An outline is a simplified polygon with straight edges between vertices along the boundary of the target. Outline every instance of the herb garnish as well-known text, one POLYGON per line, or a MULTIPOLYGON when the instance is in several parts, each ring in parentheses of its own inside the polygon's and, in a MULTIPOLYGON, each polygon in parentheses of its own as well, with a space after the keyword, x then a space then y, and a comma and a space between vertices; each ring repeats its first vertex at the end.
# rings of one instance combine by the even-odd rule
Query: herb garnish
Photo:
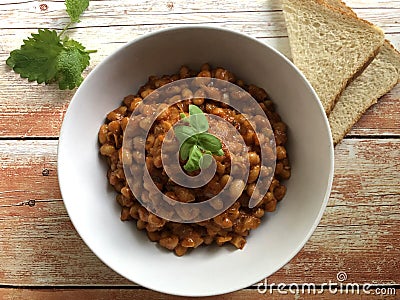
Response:
POLYGON ((90 53, 97 52, 94 50, 86 50, 82 44, 66 36, 62 38, 62 36, 69 27, 74 23, 80 22, 79 17, 87 8, 89 4, 89 0, 65 0, 66 10, 71 20, 58 35, 55 30, 43 29, 39 29, 37 34, 33 34, 25 40, 20 49, 13 50, 6 62, 11 68, 23 78, 28 78, 29 81, 37 81, 39 84, 44 82, 46 84, 54 82, 58 82, 60 89, 72 89, 80 85, 83 80, 82 73, 89 65, 90 61, 90 53))
POLYGON ((209 124, 207 119, 202 110, 195 105, 189 105, 189 119, 185 114, 181 113, 181 118, 183 119, 187 118, 188 120, 188 126, 179 125, 174 127, 174 133, 180 143, 180 158, 187 161, 184 167, 185 170, 191 172, 200 169, 200 167, 205 168, 209 167, 212 161, 211 156, 212 154, 220 156, 224 155, 221 142, 216 136, 206 132, 209 128, 209 124))

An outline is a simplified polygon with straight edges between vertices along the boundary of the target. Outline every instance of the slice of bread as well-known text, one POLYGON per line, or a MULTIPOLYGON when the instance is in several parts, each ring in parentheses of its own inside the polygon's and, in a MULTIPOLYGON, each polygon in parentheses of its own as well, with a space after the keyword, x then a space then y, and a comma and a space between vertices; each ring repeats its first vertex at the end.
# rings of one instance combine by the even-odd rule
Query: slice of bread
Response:
MULTIPOLYGON (((361 117, 363 113, 381 97, 393 88, 397 84, 400 79, 400 53, 396 51, 387 39, 384 44, 380 49, 379 53, 367 68, 347 86, 328 117, 331 129, 334 144, 339 143, 352 127, 361 117)), ((339 8, 351 14, 357 15, 347 5, 340 0, 325 0, 331 5, 339 8)))
POLYGON ((372 105, 376 103, 378 99, 392 89, 400 81, 400 55, 387 40, 377 56, 363 72, 363 73, 347 86, 331 112, 328 118, 331 129, 334 144, 339 143, 352 127, 361 117, 364 112, 372 105))
POLYGON ((349 82, 361 72, 377 54, 384 41, 384 34, 381 29, 359 18, 354 14, 346 12, 322 0, 282 0, 282 6, 286 22, 293 60, 296 66, 302 71, 317 93, 327 114, 331 111, 337 100, 349 82))

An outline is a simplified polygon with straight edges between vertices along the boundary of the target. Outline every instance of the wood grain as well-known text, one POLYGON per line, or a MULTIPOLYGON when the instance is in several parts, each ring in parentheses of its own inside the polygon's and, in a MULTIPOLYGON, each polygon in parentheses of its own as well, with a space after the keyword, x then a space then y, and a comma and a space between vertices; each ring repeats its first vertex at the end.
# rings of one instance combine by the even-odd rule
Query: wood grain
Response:
MULTIPOLYGON (((67 289, 54 290, 4 289, 0 289, 0 297, 5 300, 40 300, 44 299, 53 300, 90 300, 94 299, 99 300, 111 299, 115 300, 134 299, 146 299, 169 300, 186 299, 182 297, 167 295, 148 290, 134 289, 133 290, 121 289, 116 290, 112 289, 67 289)), ((393 300, 397 299, 394 293, 398 294, 400 290, 385 290, 385 293, 391 293, 391 295, 376 295, 376 291, 371 288, 371 294, 356 293, 352 294, 342 294, 338 293, 334 294, 327 291, 317 295, 307 293, 294 295, 289 291, 279 291, 275 290, 270 294, 261 294, 256 290, 244 290, 219 296, 205 297, 199 297, 195 299, 202 300, 254 300, 258 299, 281 300, 334 300, 341 296, 349 300, 358 300, 379 299, 384 299, 393 300)))
MULTIPOLYGON (((301 252, 288 264, 268 279, 268 283, 275 282, 297 283, 308 282, 321 283, 335 280, 337 272, 342 271, 347 272, 349 280, 362 283, 366 282, 391 284, 400 282, 400 251, 398 243, 400 236, 400 209, 398 202, 400 195, 400 165, 397 160, 400 155, 400 139, 369 140, 365 139, 350 139, 343 142, 336 148, 335 153, 340 159, 336 160, 335 177, 331 198, 323 218, 314 234, 301 252)), ((0 284, 41 286, 42 285, 89 285, 93 286, 112 285, 123 286, 132 284, 109 269, 95 257, 75 232, 60 198, 56 172, 56 151, 57 141, 0 141, 0 159, 2 163, 0 171, 0 239, 0 284), (48 169, 48 176, 43 176, 43 170, 48 169)))
MULTIPOLYGON (((90 8, 82 17, 82 21, 70 31, 71 37, 81 41, 90 49, 98 49, 97 53, 93 54, 91 65, 83 75, 87 75, 97 64, 123 44, 144 34, 168 27, 186 24, 204 24, 236 30, 258 38, 290 57, 290 50, 285 26, 279 0, 264 1, 260 0, 248 2, 245 7, 237 4, 237 0, 219 2, 210 0, 200 2, 192 0, 188 1, 180 0, 163 2, 152 0, 137 2, 122 0, 116 5, 111 1, 91 1, 90 8)), ((0 66, 0 136, 5 137, 31 137, 35 136, 50 137, 58 136, 63 117, 74 91, 59 91, 56 86, 39 86, 21 79, 4 64, 0 66)), ((67 21, 64 5, 62 1, 3 1, 0 6, 0 25, 2 42, 0 44, 0 61, 5 61, 11 50, 19 47, 23 39, 36 29, 45 27, 61 29, 67 21), (47 9, 40 9, 40 4, 47 4, 47 9)), ((400 89, 396 88, 364 116, 350 135, 400 135, 399 110, 394 109, 400 97, 400 89)), ((348 1, 349 5, 354 7, 360 16, 376 23, 384 29, 388 38, 396 47, 400 49, 400 26, 397 20, 400 12, 400 1, 379 1, 373 5, 365 1, 348 1)), ((148 74, 144 74, 144 82, 148 74)))

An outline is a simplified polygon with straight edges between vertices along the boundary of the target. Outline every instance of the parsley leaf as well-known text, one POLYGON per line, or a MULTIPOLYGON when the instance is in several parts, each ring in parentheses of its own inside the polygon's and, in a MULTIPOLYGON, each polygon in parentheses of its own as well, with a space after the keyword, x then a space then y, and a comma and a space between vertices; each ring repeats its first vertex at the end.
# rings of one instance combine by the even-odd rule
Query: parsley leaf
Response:
POLYGON ((71 22, 58 35, 55 30, 43 29, 39 29, 37 34, 33 33, 25 40, 23 45, 18 49, 11 51, 10 56, 5 63, 23 78, 27 78, 30 81, 35 81, 47 84, 54 82, 58 82, 60 89, 72 89, 80 85, 83 80, 82 73, 89 65, 90 61, 89 54, 96 51, 89 51, 80 43, 67 37, 61 39, 61 35, 65 32, 72 23, 79 21, 79 17, 88 6, 89 0, 66 0, 67 11, 71 18, 71 22))
POLYGON ((79 18, 82 13, 87 9, 89 4, 89 0, 65 0, 66 10, 68 14, 70 17, 72 23, 75 23, 80 22, 79 18))

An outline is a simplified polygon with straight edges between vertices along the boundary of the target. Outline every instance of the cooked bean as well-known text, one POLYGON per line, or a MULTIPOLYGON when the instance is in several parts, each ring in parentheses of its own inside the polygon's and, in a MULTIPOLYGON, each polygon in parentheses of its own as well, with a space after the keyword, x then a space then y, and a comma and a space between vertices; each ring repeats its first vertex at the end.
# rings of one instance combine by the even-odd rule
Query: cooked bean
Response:
POLYGON ((208 70, 203 70, 196 76, 201 77, 211 77, 211 72, 208 70))
POLYGON ((275 173, 278 177, 282 179, 286 179, 290 178, 291 173, 290 169, 285 168, 282 162, 278 162, 276 165, 275 169, 275 173))
POLYGON ((145 147, 146 151, 151 151, 149 150, 153 147, 155 140, 155 138, 153 134, 149 134, 146 140, 146 142, 145 147))
POLYGON ((156 242, 160 240, 160 233, 157 231, 155 231, 151 232, 147 231, 147 235, 150 241, 151 240, 152 242, 156 242))
POLYGON ((276 149, 276 156, 278 160, 281 160, 287 157, 286 150, 283 146, 277 146, 276 149))
POLYGON ((233 224, 231 220, 230 220, 226 214, 222 214, 213 218, 214 222, 222 228, 229 228, 233 226, 233 224))
POLYGON ((248 196, 252 196, 253 192, 254 192, 256 185, 255 183, 252 183, 248 185, 246 189, 246 192, 248 196))
POLYGON ((182 66, 179 71, 179 74, 181 79, 188 78, 190 76, 190 72, 188 67, 186 66, 182 66))
POLYGON ((138 97, 134 98, 129 107, 129 111, 131 111, 131 112, 135 110, 142 101, 142 98, 138 97))
POLYGON ((183 245, 177 245, 174 249, 175 254, 178 256, 182 256, 187 252, 187 248, 182 246, 183 245))
POLYGON ((246 243, 246 241, 243 237, 239 235, 235 235, 230 241, 230 243, 234 245, 235 247, 239 249, 243 249, 246 243))
POLYGON ((184 203, 192 202, 195 200, 195 196, 193 191, 187 188, 181 187, 177 187, 174 191, 180 202, 186 202, 184 203))
POLYGON ((128 124, 129 120, 129 119, 128 117, 124 117, 121 121, 121 129, 124 131, 126 128, 128 124))
POLYGON ((230 186, 230 192, 231 196, 239 196, 242 192, 244 190, 245 184, 242 180, 238 179, 237 179, 233 181, 230 186))
POLYGON ((116 120, 115 121, 111 121, 108 125, 108 130, 114 134, 119 134, 121 129, 120 122, 121 121, 116 120))
POLYGON ((140 94, 143 99, 145 98, 153 92, 155 90, 148 88, 150 89, 147 89, 140 94))
POLYGON ((193 92, 188 88, 184 88, 183 90, 182 88, 181 95, 183 99, 189 99, 193 98, 193 92))
POLYGON ((205 91, 203 89, 200 89, 196 90, 193 96, 194 97, 192 101, 194 102, 192 103, 198 106, 202 105, 204 102, 206 95, 205 91))
POLYGON ((260 219, 257 218, 253 216, 247 216, 245 219, 244 225, 244 229, 248 230, 249 229, 254 229, 258 227, 260 223, 260 219))
POLYGON ((219 175, 223 175, 225 173, 225 169, 226 169, 225 165, 218 161, 217 162, 217 167, 216 171, 219 175))
POLYGON ((220 180, 220 183, 222 187, 226 187, 225 186, 228 182, 231 177, 229 176, 231 175, 226 174, 222 176, 220 180))
POLYGON ((248 153, 250 165, 252 166, 260 164, 260 157, 257 153, 253 151, 248 153))
POLYGON ((218 246, 222 246, 224 243, 228 242, 233 238, 230 236, 218 236, 216 239, 216 243, 218 246))
POLYGON ((260 173, 260 167, 261 166, 257 165, 253 167, 252 167, 249 172, 249 176, 247 182, 250 183, 254 183, 257 179, 260 173))
POLYGON ((166 249, 173 250, 178 244, 179 240, 177 236, 173 236, 169 237, 162 238, 159 240, 159 244, 163 247, 168 248, 166 249))
POLYGON ((280 185, 276 188, 275 188, 273 193, 275 197, 277 200, 278 201, 282 200, 283 198, 286 193, 286 187, 284 185, 280 185))
POLYGON ((134 203, 130 208, 129 212, 132 217, 133 218, 138 219, 139 217, 138 211, 141 206, 139 203, 134 203))
POLYGON ((235 79, 232 73, 224 69, 220 68, 219 68, 215 70, 215 74, 214 77, 218 79, 229 81, 234 81, 235 79))
POLYGON ((256 86, 251 84, 248 88, 248 92, 258 101, 260 102, 265 100, 269 97, 268 96, 265 90, 256 86))
POLYGON ((224 204, 222 200, 218 198, 216 198, 211 201, 210 200, 210 204, 215 210, 219 210, 222 209, 224 204))
POLYGON ((240 211, 239 210, 240 206, 239 202, 235 202, 230 208, 228 208, 227 212, 230 220, 232 221, 238 219, 240 215, 240 211))
POLYGON ((116 151, 115 147, 109 144, 105 144, 101 146, 100 151, 101 155, 108 156, 110 156, 116 152, 116 151))
POLYGON ((254 217, 258 218, 262 218, 264 214, 264 209, 263 209, 260 207, 259 206, 253 214, 254 217))
POLYGON ((183 247, 188 248, 192 248, 196 245, 195 244, 194 240, 188 237, 186 237, 182 239, 181 244, 183 247))
POLYGON ((115 111, 110 112, 107 116, 107 119, 111 121, 119 120, 123 118, 123 117, 124 116, 119 113, 115 111))
POLYGON ((138 210, 139 219, 145 222, 148 222, 149 213, 144 207, 140 207, 138 210))
POLYGON ((121 215, 120 217, 122 221, 125 221, 131 219, 131 217, 129 211, 130 211, 129 208, 123 207, 121 211, 121 215))

